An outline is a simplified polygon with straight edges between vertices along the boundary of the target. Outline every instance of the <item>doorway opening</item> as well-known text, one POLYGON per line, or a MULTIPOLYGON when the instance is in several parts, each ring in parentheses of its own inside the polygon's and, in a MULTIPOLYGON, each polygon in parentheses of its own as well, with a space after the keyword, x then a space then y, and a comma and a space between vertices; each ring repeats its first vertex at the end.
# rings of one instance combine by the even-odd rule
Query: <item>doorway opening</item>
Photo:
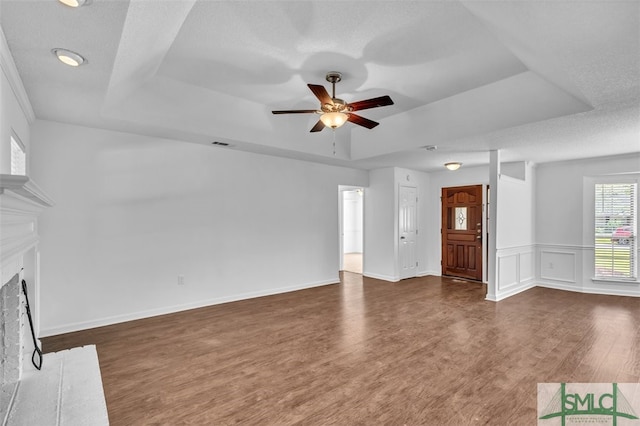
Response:
POLYGON ((340 270, 359 274, 363 274, 363 234, 364 192, 363 188, 357 187, 346 187, 340 186, 340 201, 339 199, 340 213, 340 270))

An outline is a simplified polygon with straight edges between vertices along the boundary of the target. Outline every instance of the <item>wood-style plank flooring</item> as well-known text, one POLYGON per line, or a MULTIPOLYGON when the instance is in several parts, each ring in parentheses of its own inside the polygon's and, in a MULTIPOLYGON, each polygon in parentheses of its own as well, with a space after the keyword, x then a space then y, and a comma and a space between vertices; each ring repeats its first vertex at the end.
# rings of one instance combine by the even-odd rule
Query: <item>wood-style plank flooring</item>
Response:
POLYGON ((427 276, 391 284, 346 272, 341 284, 226 304, 42 339, 46 352, 96 343, 111 425, 298 425, 536 425, 537 382, 640 382, 640 298, 591 295, 535 288, 497 303, 485 301, 483 284, 427 276))

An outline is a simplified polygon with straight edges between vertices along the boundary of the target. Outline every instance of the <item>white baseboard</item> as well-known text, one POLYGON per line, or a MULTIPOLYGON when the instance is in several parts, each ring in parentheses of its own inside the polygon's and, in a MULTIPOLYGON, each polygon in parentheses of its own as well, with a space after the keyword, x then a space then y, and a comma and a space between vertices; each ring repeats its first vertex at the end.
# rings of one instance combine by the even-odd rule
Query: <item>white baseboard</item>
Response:
POLYGON ((231 302, 285 293, 334 284, 338 284, 340 281, 339 276, 331 279, 298 285, 238 294, 203 300, 189 303, 170 306, 126 314, 102 318, 94 320, 72 323, 51 327, 42 327, 39 338, 99 327, 173 313, 231 302))
POLYGON ((385 275, 367 272, 364 272, 363 275, 364 277, 376 279, 391 282, 399 282, 401 278, 397 277, 387 276, 385 275))
POLYGON ((530 289, 536 287, 536 284, 532 281, 518 285, 510 287, 496 295, 491 295, 487 294, 485 300, 496 302, 500 301, 512 296, 530 289))
POLYGON ((441 271, 431 271, 428 270, 424 271, 418 272, 417 276, 419 277, 430 276, 438 276, 438 277, 442 276, 441 273, 441 271))
POLYGON ((625 290, 610 288, 604 289, 600 287, 580 287, 557 283, 555 282, 542 281, 535 284, 539 287, 541 287, 559 290, 590 294, 609 295, 615 296, 640 297, 640 291, 625 291, 625 290))

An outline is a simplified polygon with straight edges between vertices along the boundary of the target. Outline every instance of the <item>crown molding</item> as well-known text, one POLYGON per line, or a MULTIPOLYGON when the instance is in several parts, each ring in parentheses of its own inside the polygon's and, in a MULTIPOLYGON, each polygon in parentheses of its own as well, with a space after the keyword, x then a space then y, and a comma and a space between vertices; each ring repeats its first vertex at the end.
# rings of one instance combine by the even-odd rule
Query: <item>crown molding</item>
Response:
POLYGON ((0 27, 0 67, 3 71, 22 110, 29 123, 33 123, 35 120, 35 115, 29 99, 9 49, 8 44, 1 26, 0 27))

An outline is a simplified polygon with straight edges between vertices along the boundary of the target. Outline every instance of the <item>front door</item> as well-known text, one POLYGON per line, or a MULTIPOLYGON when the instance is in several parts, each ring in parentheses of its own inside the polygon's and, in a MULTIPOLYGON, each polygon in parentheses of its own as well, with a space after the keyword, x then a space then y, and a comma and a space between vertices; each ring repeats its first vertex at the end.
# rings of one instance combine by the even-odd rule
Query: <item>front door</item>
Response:
POLYGON ((417 222, 417 189, 414 187, 401 186, 399 194, 399 208, 398 212, 399 216, 399 260, 400 278, 403 279, 417 276, 417 263, 416 236, 418 231, 417 222))
POLYGON ((442 275, 466 278, 481 281, 482 277, 482 242, 483 238, 482 215, 482 185, 442 188, 442 275))

